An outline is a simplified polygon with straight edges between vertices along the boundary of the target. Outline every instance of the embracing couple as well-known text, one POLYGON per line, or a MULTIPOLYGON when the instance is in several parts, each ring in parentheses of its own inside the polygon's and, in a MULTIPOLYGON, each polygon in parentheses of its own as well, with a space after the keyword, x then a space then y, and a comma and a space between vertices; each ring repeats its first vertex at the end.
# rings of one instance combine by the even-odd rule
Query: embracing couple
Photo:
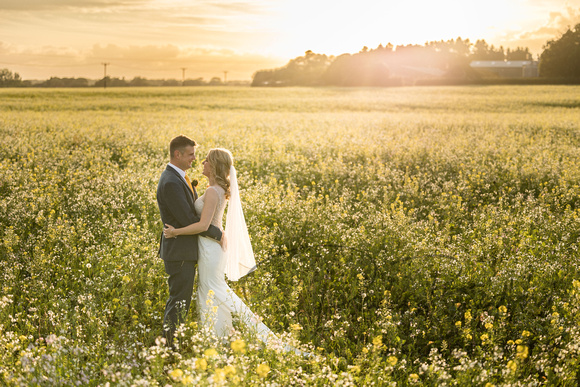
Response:
POLYGON ((199 271, 197 294, 197 302, 201 325, 221 339, 227 339, 233 332, 232 313, 236 314, 247 327, 254 331, 258 338, 267 343, 276 337, 251 311, 227 284, 223 275, 234 281, 256 269, 256 265, 242 209, 232 154, 227 150, 219 148, 211 149, 203 161, 203 175, 207 177, 209 185, 200 198, 186 173, 196 158, 196 142, 182 135, 172 139, 169 147, 170 161, 160 178, 157 190, 157 200, 162 221, 165 226, 161 238, 159 252, 168 275, 169 297, 166 304, 163 330, 167 345, 173 347, 176 328, 184 321, 189 309, 192 296, 196 266, 199 271), (229 204, 226 220, 226 231, 222 226, 222 220, 228 200, 229 204))

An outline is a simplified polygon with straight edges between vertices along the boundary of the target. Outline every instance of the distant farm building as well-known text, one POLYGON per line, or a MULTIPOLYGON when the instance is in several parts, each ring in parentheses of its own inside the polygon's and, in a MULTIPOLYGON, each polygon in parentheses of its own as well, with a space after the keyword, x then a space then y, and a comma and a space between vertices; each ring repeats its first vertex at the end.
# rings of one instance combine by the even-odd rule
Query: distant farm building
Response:
POLYGON ((495 76, 503 78, 523 78, 538 77, 538 61, 472 61, 469 65, 483 76, 495 76))

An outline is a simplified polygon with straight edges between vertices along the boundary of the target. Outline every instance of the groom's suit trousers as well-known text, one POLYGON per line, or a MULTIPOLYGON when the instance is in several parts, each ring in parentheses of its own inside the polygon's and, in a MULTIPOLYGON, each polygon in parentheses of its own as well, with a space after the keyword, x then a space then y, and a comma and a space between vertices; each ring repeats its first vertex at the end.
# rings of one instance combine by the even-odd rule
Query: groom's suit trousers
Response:
POLYGON ((196 261, 164 261, 166 273, 169 275, 168 282, 170 295, 166 304, 164 319, 164 336, 167 340, 167 344, 172 345, 175 331, 177 326, 185 321, 186 315, 189 309, 193 290, 193 285, 196 269, 196 261))

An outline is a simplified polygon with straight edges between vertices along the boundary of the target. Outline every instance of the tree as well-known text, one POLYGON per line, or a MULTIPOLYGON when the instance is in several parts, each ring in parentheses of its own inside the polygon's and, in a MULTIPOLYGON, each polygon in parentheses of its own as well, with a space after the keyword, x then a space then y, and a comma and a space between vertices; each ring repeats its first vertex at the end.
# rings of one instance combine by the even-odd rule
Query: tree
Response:
POLYGON ((505 55, 503 47, 501 45, 497 50, 493 45, 489 46, 485 40, 477 40, 474 46, 474 51, 471 60, 490 61, 502 61, 505 59, 505 55))
POLYGON ((51 77, 50 79, 37 85, 43 87, 88 87, 88 80, 85 78, 65 78, 51 77))
POLYGON ((205 82, 203 80, 203 78, 198 78, 196 79, 188 79, 183 82, 183 86, 201 86, 205 85, 205 82))
POLYGON ((23 86, 23 82, 18 73, 13 73, 8 69, 1 69, 0 72, 0 87, 16 87, 23 86))
POLYGON ((208 85, 212 86, 216 86, 223 85, 222 79, 218 77, 214 77, 209 81, 208 85))
POLYGON ((105 80, 106 82, 106 86, 109 87, 124 87, 128 86, 128 82, 124 79, 116 78, 111 78, 107 75, 106 79, 104 78, 96 82, 94 86, 97 87, 103 87, 105 84, 105 80))
POLYGON ((580 78, 580 23, 573 28, 569 29, 558 39, 548 41, 540 57, 539 70, 539 75, 542 77, 567 78, 580 78))
POLYGON ((165 80, 162 82, 162 86, 172 86, 170 87, 180 86, 181 84, 182 83, 177 80, 173 79, 167 79, 169 80, 165 80))
POLYGON ((143 87, 150 86, 150 82, 145 78, 138 76, 136 76, 130 81, 128 85, 134 87, 143 87))
POLYGON ((287 65, 281 68, 270 70, 261 70, 254 74, 252 86, 306 86, 318 84, 322 75, 333 61, 334 57, 315 53, 308 49, 304 55, 289 61, 287 65))
POLYGON ((532 54, 530 53, 528 48, 517 47, 515 50, 511 50, 508 48, 506 52, 506 60, 510 61, 528 61, 532 60, 532 54))

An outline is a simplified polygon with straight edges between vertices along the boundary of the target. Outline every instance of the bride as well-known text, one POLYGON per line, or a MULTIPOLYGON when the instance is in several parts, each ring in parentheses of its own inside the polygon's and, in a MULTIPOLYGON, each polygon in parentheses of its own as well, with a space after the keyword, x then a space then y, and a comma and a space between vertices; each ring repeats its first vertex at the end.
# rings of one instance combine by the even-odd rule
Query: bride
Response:
MULTIPOLYGON (((199 242, 197 303, 202 325, 210 329, 221 339, 225 339, 233 333, 232 313, 236 314, 243 323, 264 343, 276 343, 281 344, 275 334, 255 315, 226 283, 224 276, 226 274, 229 280, 235 281, 256 269, 256 265, 242 209, 232 154, 227 149, 216 148, 210 150, 203 163, 203 174, 209 179, 209 186, 201 197, 194 203, 197 213, 202 213, 200 222, 176 229, 167 223, 164 232, 165 237, 170 238, 186 235, 198 234, 208 229, 211 224, 222 229, 222 220, 228 199, 229 206, 226 218, 225 238, 227 246, 224 251, 217 241, 200 236, 199 242)), ((300 352, 287 344, 284 350, 300 352)))

